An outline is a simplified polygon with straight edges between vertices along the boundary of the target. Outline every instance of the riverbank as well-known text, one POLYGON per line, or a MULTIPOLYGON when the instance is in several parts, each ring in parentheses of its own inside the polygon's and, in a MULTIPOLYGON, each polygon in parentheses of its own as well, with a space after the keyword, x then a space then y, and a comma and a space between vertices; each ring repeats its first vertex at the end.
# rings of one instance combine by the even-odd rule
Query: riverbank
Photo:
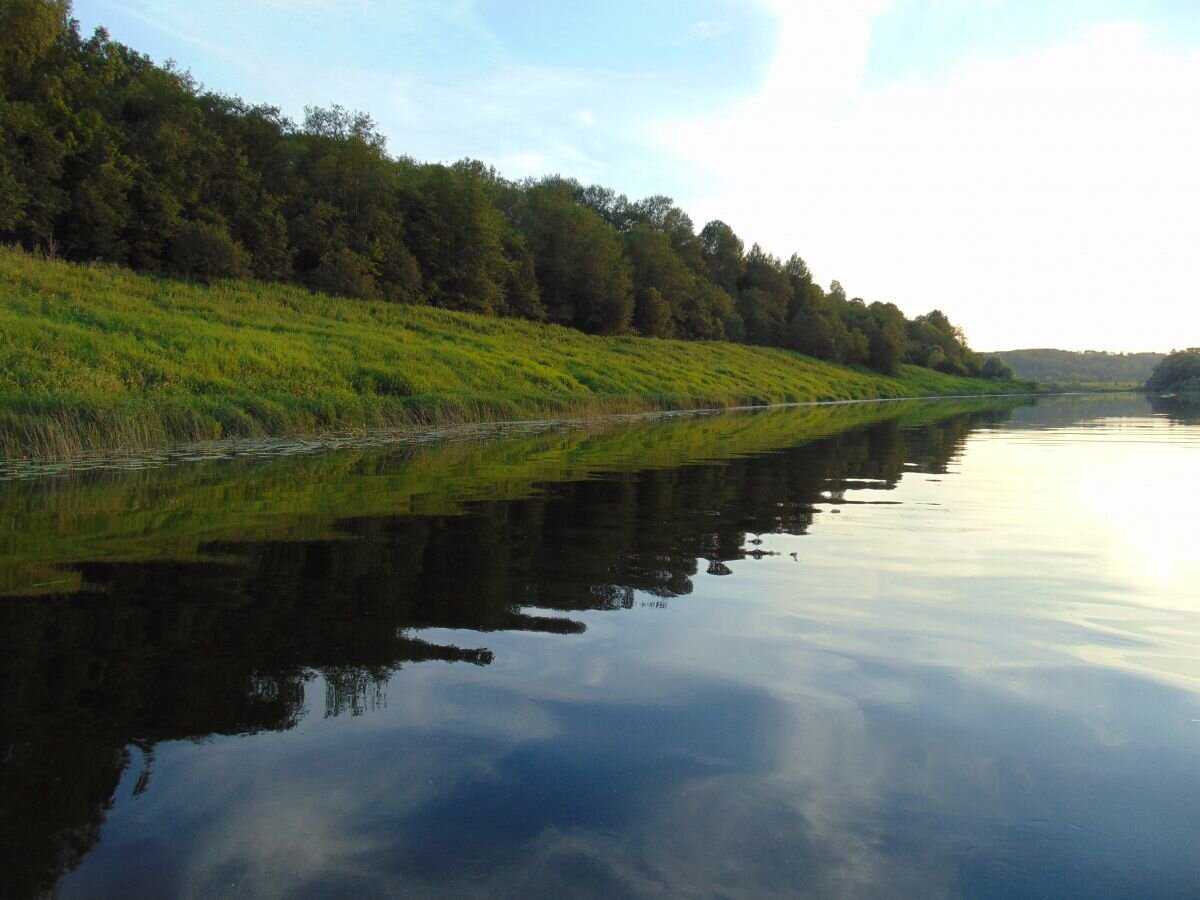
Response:
POLYGON ((204 286, 140 275, 121 268, 47 261, 10 249, 0 249, 0 457, 62 458, 95 451, 132 450, 223 438, 338 433, 433 424, 668 409, 817 401, 1006 393, 1024 386, 947 375, 907 365, 896 378, 814 360, 789 351, 724 343, 598 337, 555 326, 409 306, 344 299, 275 284, 233 281, 204 286))

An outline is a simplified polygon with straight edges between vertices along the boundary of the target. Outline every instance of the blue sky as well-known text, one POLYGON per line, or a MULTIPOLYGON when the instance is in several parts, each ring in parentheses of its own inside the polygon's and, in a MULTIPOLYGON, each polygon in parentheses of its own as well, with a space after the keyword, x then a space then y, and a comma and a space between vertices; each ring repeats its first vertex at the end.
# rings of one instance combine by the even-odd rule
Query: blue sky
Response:
POLYGON ((605 2, 462 0, 242 0, 75 0, 75 14, 87 30, 98 25, 157 60, 174 59, 210 88, 277 105, 298 119, 306 103, 337 103, 371 112, 389 138, 389 150, 426 160, 484 159, 511 177, 559 172, 636 195, 667 192, 701 224, 718 216, 780 256, 800 251, 821 281, 839 278, 852 295, 895 302, 911 315, 939 306, 963 325, 975 347, 1039 346, 1131 350, 1200 344, 1200 308, 1193 259, 1200 237, 1200 5, 1191 0, 653 0, 605 2))
POLYGON ((774 21, 767 8, 728 0, 650 3, 625 0, 603 3, 535 2, 384 2, 323 0, 179 3, 162 0, 83 0, 74 9, 86 30, 103 24, 114 37, 160 60, 175 59, 208 87, 277 105, 299 120, 306 104, 338 103, 371 112, 389 137, 390 150, 421 159, 451 161, 467 156, 483 159, 513 177, 556 171, 641 194, 665 191, 663 161, 647 159, 638 132, 646 121, 665 114, 699 113, 753 92, 772 58, 774 21))

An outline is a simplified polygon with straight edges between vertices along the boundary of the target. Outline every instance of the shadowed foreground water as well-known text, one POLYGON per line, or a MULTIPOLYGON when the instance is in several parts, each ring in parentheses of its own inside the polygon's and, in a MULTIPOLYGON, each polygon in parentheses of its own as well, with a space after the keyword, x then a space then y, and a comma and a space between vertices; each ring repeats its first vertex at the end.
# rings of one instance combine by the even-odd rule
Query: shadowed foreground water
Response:
POLYGON ((131 472, 99 471, 0 482, 0 896, 128 896, 1195 896, 1200 887, 1200 562, 1196 549, 1200 421, 1129 396, 793 409, 546 430, 498 440, 332 452, 301 458, 218 460, 131 472))

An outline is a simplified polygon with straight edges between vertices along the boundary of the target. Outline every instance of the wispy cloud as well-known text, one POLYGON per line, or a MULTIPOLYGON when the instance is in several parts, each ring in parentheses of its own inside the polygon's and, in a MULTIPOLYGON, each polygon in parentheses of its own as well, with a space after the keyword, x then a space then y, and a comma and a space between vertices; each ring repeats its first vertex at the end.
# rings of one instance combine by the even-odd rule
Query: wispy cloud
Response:
POLYGON ((130 2, 118 2, 111 0, 105 5, 156 30, 203 50, 207 53, 220 58, 231 60, 236 58, 236 54, 228 44, 205 39, 195 30, 180 26, 167 17, 157 14, 154 9, 153 4, 138 0, 130 2))
POLYGON ((694 23, 688 30, 687 39, 698 41, 707 41, 721 36, 730 32, 730 24, 726 21, 703 20, 694 23))
POLYGON ((778 52, 760 93, 711 114, 663 123, 651 130, 658 146, 694 171, 693 204, 699 218, 717 214, 779 252, 801 251, 822 279, 839 278, 852 293, 895 302, 911 314, 942 306, 965 325, 974 344, 989 347, 1050 344, 1117 349, 1165 349, 1181 327, 1200 335, 1200 306, 1180 295, 1193 283, 1193 249, 1200 237, 1195 209, 1200 208, 1200 116, 1200 53, 1158 47, 1144 27, 1125 21, 1094 26, 1053 47, 997 59, 967 60, 939 77, 865 88, 871 27, 882 3, 840 4, 834 14, 816 3, 780 4, 778 52), (1139 315, 1129 315, 1132 296, 1138 296, 1139 315))

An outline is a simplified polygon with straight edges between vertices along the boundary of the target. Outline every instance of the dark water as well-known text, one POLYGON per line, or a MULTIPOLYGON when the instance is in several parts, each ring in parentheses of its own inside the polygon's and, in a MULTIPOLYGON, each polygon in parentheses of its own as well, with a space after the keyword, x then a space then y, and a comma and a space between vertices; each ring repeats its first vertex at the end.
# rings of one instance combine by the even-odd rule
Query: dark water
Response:
POLYGON ((1137 396, 798 409, 563 428, 436 446, 378 448, 0 481, 0 896, 183 896, 1200 896, 1200 499, 1200 421, 1179 410, 1157 411, 1137 396))

